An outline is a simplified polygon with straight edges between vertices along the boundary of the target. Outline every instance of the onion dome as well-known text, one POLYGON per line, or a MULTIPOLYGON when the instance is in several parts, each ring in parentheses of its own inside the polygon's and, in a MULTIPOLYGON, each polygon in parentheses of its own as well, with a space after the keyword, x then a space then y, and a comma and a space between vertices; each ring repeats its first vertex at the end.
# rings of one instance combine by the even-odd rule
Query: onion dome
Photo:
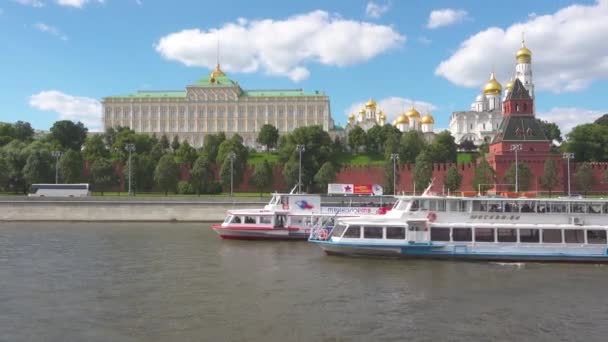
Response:
POLYGON ((521 48, 517 51, 516 56, 516 61, 519 63, 531 63, 532 52, 525 46, 525 42, 522 38, 522 41, 521 48))
POLYGON ((371 97, 370 99, 365 105, 366 108, 376 108, 376 103, 371 97))
POLYGON ((392 122, 392 126, 396 126, 397 124, 397 120, 396 119, 392 122))
POLYGON ((365 109, 361 109, 359 112, 360 117, 361 116, 364 116, 366 112, 365 113, 365 109))
POLYGON ((490 78, 490 79, 486 84, 484 88, 484 94, 487 95, 493 95, 500 94, 502 91, 502 87, 498 81, 496 80, 494 72, 492 72, 490 78))
POLYGON ((405 114, 408 118, 420 118, 421 116, 419 112, 412 106, 410 110, 405 114))
POLYGON ((386 120, 386 116, 381 109, 378 113, 378 115, 380 119, 380 120, 384 121, 386 120))
POLYGON ((355 114, 353 114, 355 113, 351 114, 348 118, 349 121, 351 121, 355 120, 355 114))
POLYGON ((210 77, 211 80, 217 79, 218 77, 222 77, 226 76, 224 72, 221 70, 219 62, 216 66, 215 70, 211 72, 210 77))
POLYGON ((396 124, 409 124, 409 120, 406 114, 400 114, 395 121, 396 124))
POLYGON ((434 124, 434 119, 431 114, 427 112, 427 114, 423 116, 421 120, 421 124, 434 124))
POLYGON ((514 83, 514 79, 512 77, 509 82, 505 85, 505 90, 511 90, 513 87, 514 83))

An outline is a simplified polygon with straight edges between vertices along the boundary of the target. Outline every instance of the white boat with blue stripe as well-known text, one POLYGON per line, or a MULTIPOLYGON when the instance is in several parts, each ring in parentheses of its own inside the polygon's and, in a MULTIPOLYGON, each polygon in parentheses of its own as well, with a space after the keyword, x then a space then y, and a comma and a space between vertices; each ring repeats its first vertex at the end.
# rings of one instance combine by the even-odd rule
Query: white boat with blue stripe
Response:
POLYGON ((429 195, 427 190, 422 196, 399 196, 392 210, 381 216, 363 216, 348 218, 338 218, 333 228, 317 227, 312 230, 309 241, 317 244, 328 254, 356 256, 379 256, 413 258, 454 259, 498 261, 533 261, 584 262, 601 263, 608 262, 608 199, 564 198, 515 198, 482 196, 472 197, 460 197, 429 195))

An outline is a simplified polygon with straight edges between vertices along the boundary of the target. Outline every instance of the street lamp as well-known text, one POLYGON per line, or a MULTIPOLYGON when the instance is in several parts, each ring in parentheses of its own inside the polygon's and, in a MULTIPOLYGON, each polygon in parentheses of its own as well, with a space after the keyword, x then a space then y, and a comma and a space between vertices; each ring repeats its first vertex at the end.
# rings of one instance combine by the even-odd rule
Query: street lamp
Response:
POLYGON ((390 158, 393 162, 393 194, 396 195, 396 163, 399 159, 399 154, 397 153, 392 153, 390 156, 390 158))
POLYGON ((303 144, 298 144, 295 150, 299 152, 299 169, 298 188, 298 193, 301 193, 301 186, 302 180, 301 182, 302 164, 302 152, 306 151, 305 150, 305 145, 303 144))
POLYGON ((136 148, 134 143, 127 143, 125 146, 126 151, 130 152, 129 153, 128 168, 129 166, 128 183, 128 195, 131 196, 132 194, 132 157, 132 152, 135 152, 136 148))
POLYGON ((58 150, 55 150, 51 152, 52 156, 55 157, 56 161, 55 166, 55 184, 58 184, 58 161, 60 157, 62 154, 62 152, 58 150))
POLYGON ((235 152, 230 152, 227 157, 230 161, 231 166, 230 181, 230 197, 233 197, 233 165, 236 158, 236 156, 235 152))
POLYGON ((567 159, 567 168, 568 194, 569 198, 571 195, 571 188, 570 181, 571 183, 570 176, 570 159, 573 159, 574 157, 574 153, 563 153, 563 159, 567 159))
POLYGON ((515 192, 518 192, 518 151, 521 151, 523 148, 522 144, 513 144, 512 146, 511 144, 510 150, 513 152, 515 152, 515 192))

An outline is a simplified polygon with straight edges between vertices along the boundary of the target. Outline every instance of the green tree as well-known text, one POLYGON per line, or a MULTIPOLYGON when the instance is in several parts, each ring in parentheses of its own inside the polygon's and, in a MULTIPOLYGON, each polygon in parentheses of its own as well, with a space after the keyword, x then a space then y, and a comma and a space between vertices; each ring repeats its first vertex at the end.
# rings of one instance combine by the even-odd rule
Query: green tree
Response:
POLYGON ((177 184, 179 180, 180 172, 179 166, 174 162, 174 156, 170 154, 166 154, 159 160, 158 164, 155 169, 154 178, 157 185, 159 189, 163 191, 167 196, 169 191, 175 192, 177 184))
POLYGON ((225 179, 230 173, 230 165, 225 163, 229 160, 228 156, 232 153, 236 154, 233 163, 233 182, 235 187, 239 185, 242 181, 244 176, 248 155, 248 150, 242 143, 242 138, 236 133, 231 139, 223 141, 220 145, 218 150, 216 162, 217 165, 221 165, 228 168, 228 173, 222 173, 223 176, 221 180, 226 187, 230 184, 229 178, 225 179))
POLYGON ((110 188, 118 183, 118 178, 115 173, 114 167, 112 163, 113 162, 106 158, 102 158, 95 160, 91 166, 91 182, 95 191, 100 191, 103 197, 104 192, 110 188))
POLYGON ((476 149, 477 149, 473 141, 469 140, 464 140, 459 144, 459 148, 465 151, 470 152, 476 149))
POLYGON ((179 149, 180 145, 179 139, 177 135, 173 138, 171 145, 171 148, 173 152, 175 152, 179 149))
POLYGON ((262 127, 259 133, 256 141, 260 144, 266 146, 266 150, 268 151, 272 148, 277 146, 277 144, 279 137, 279 132, 277 128, 270 124, 266 124, 262 126, 262 127))
POLYGON ((162 148, 163 152, 166 152, 170 147, 170 143, 167 136, 164 133, 161 137, 161 138, 159 141, 160 147, 162 148))
POLYGON ((394 165, 392 160, 390 158, 386 160, 384 165, 386 178, 385 177, 385 182, 383 190, 385 194, 391 194, 395 193, 396 195, 398 189, 398 185, 400 181, 400 176, 399 172, 400 166, 398 162, 394 165), (397 188, 397 189, 392 188, 394 187, 393 182, 397 188), (393 174, 395 174, 395 178, 393 178, 393 174))
POLYGON ((409 131, 401 136, 400 153, 400 160, 404 163, 414 163, 418 155, 422 152, 426 145, 423 136, 420 132, 416 131, 409 131))
POLYGON ((32 140, 34 136, 34 131, 29 122, 17 121, 14 125, 14 138, 21 141, 28 142, 32 140))
POLYGON ((10 174, 9 167, 8 163, 2 155, 0 155, 0 189, 4 191, 4 190, 8 188, 8 182, 10 178, 10 174))
POLYGON ((59 168, 61 177, 64 183, 78 183, 82 180, 83 161, 80 153, 76 151, 72 150, 67 150, 61 157, 59 161, 59 168))
POLYGON ((263 162, 256 165, 254 172, 252 176, 252 183, 260 193, 260 196, 262 196, 263 191, 268 189, 273 183, 273 170, 270 164, 267 160, 263 160, 263 162))
POLYGON ((594 121, 595 124, 603 125, 608 126, 608 113, 603 115, 594 121))
POLYGON ((436 135, 433 141, 428 147, 428 152, 430 157, 433 162, 438 163, 452 163, 456 162, 457 156, 457 145, 455 142, 454 138, 449 131, 443 131, 436 135))
POLYGON ((421 191, 425 189, 430 183, 432 178, 433 170, 433 163, 431 157, 427 152, 424 151, 418 155, 415 160, 414 177, 414 181, 417 191, 421 191))
POLYGON ((525 162, 517 162, 517 181, 516 180, 516 165, 514 162, 506 172, 504 179, 504 183, 509 184, 508 187, 510 191, 515 191, 515 184, 517 183, 518 187, 517 191, 527 191, 531 188, 532 175, 531 170, 525 162))
POLYGON ((83 144, 84 144, 88 130, 81 122, 75 123, 69 120, 62 120, 54 123, 50 130, 50 134, 51 138, 58 142, 63 149, 71 149, 76 151, 80 151, 83 144))
POLYGON ((472 185, 474 189, 482 193, 484 193, 489 190, 493 188, 495 183, 495 170, 491 166, 486 160, 482 158, 480 162, 476 166, 473 177, 472 181, 472 185))
POLYGON ((577 187, 577 190, 582 191, 585 195, 595 186, 596 182, 595 175, 594 177, 593 171, 590 164, 585 162, 579 167, 577 169, 574 175, 574 181, 577 187))
POLYGON ((12 124, 0 122, 0 146, 3 146, 7 144, 13 140, 15 136, 15 130, 13 125, 12 124))
POLYGON ((565 151, 575 153, 575 161, 604 161, 608 159, 608 126, 596 124, 584 124, 575 127, 568 135, 568 141, 565 145, 565 151))
POLYGON ((125 182, 125 187, 128 187, 129 171, 132 162, 131 184, 131 188, 133 192, 151 191, 154 186, 154 173, 156 165, 155 161, 150 156, 145 154, 143 155, 136 153, 132 155, 131 164, 127 160, 123 169, 123 178, 125 182))
POLYGON ((331 162, 327 161, 321 167, 314 177, 314 181, 318 188, 322 192, 326 192, 329 183, 333 183, 336 178, 336 170, 331 162))
POLYGON ((461 185, 462 181, 462 176, 458 171, 457 167, 453 164, 448 170, 446 174, 444 183, 447 189, 452 193, 453 193, 459 189, 461 185))
POLYGON ((175 158, 177 163, 182 164, 182 163, 191 164, 198 158, 198 154, 195 148, 193 148, 185 139, 184 141, 175 153, 175 158))
POLYGON ((551 141, 556 141, 560 144, 563 140, 561 135, 561 131, 557 125, 557 124, 543 120, 540 119, 536 119, 544 133, 547 138, 551 141))
POLYGON ((100 158, 109 158, 109 152, 105 145, 104 141, 103 136, 98 134, 95 134, 90 136, 85 140, 84 147, 82 154, 83 159, 87 161, 94 161, 100 158))
POLYGON ((53 158, 49 152, 44 150, 37 150, 30 154, 24 167, 23 170, 24 177, 28 184, 41 183, 54 183, 55 170, 54 166, 55 164, 53 158))
POLYGON ((221 131, 218 135, 212 134, 205 135, 204 139, 203 150, 202 152, 207 155, 210 161, 216 161, 220 145, 226 140, 225 134, 221 131))
POLYGON ((30 152, 29 152, 25 143, 17 140, 14 140, 1 148, 0 153, 3 157, 7 165, 8 181, 6 188, 6 190, 11 190, 16 192, 27 193, 27 185, 24 177, 23 170, 30 152))
POLYGON ((192 184, 197 195, 200 195, 201 192, 207 193, 210 187, 213 182, 215 175, 213 169, 213 165, 209 158, 205 153, 201 153, 194 163, 193 167, 190 171, 190 181, 192 184))
POLYGON ((382 153, 386 138, 385 133, 382 126, 375 125, 369 129, 366 133, 367 137, 366 142, 366 151, 372 153, 382 153))
POLYGON ((549 197, 551 197, 553 189, 559 184, 558 171, 558 167, 557 162, 553 159, 547 159, 544 164, 544 170, 540 180, 540 184, 543 189, 549 191, 549 197))
POLYGON ((361 147, 365 147, 367 143, 367 139, 366 132, 359 126, 355 126, 348 134, 348 143, 353 153, 358 153, 361 147))
MULTIPOLYGON (((299 170, 299 166, 298 161, 294 159, 291 159, 285 163, 282 171, 282 175, 289 187, 298 184, 299 170)), ((302 183, 307 184, 306 179, 307 181, 307 173, 303 172, 306 170, 302 169, 302 183)), ((303 188, 306 189, 306 187, 303 188)))

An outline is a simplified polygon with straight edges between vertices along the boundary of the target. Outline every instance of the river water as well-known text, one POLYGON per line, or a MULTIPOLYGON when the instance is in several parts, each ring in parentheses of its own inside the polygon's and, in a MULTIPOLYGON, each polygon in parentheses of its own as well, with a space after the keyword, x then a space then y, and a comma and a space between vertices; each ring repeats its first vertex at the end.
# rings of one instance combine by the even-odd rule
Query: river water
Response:
POLYGON ((604 341, 608 340, 608 266, 559 264, 509 264, 350 258, 326 256, 316 246, 303 242, 272 242, 222 241, 206 224, 24 223, 1 223, 0 228, 0 341, 406 341, 604 341))

